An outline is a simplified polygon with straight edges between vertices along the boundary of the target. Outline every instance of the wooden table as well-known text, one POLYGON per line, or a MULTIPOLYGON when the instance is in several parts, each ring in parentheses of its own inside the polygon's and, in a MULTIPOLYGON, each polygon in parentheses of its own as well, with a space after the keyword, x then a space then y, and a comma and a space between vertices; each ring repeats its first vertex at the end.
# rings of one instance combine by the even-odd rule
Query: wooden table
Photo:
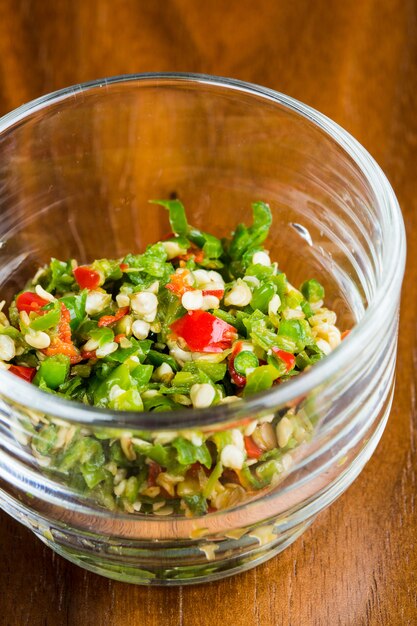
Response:
POLYGON ((417 269, 413 257, 417 241, 417 4, 412 0, 290 0, 238 0, 202 2, 195 0, 37 0, 1 0, 0 5, 0 109, 1 115, 30 99, 69 84, 110 75, 146 71, 194 71, 230 76, 270 86, 300 99, 329 115, 357 137, 379 162, 395 188, 404 213, 408 236, 409 254, 402 309, 396 396, 389 424, 376 453, 354 485, 292 547, 263 566, 233 578, 205 586, 187 588, 153 589, 113 582, 81 570, 53 554, 28 531, 3 513, 0 518, 0 623, 4 626, 142 624, 195 626, 316 625, 400 625, 417 623, 416 392, 417 345, 415 317, 417 310, 417 269))

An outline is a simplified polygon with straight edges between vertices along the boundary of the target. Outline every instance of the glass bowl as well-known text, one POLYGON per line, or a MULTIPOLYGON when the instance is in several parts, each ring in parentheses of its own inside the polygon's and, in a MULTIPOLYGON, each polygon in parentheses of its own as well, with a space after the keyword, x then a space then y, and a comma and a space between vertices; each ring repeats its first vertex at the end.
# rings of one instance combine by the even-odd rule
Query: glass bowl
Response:
MULTIPOLYGON (((326 287, 326 304, 337 312, 339 328, 353 331, 328 357, 285 384, 238 402, 205 409, 154 413, 111 412, 69 402, 43 392, 0 369, 0 505, 58 553, 77 564, 105 576, 134 583, 171 585, 215 580, 252 567, 272 557, 294 541, 316 517, 352 483, 371 456, 383 432, 393 397, 399 301, 405 258, 405 237, 401 213, 389 183, 373 159, 348 133, 316 111, 280 93, 238 81, 201 75, 147 74, 106 79, 62 90, 26 104, 0 120, 1 286, 6 302, 51 257, 76 258, 81 262, 142 251, 147 244, 163 237, 168 229, 165 210, 147 202, 153 198, 181 197, 193 224, 221 235, 229 234, 239 221, 250 221, 251 202, 261 199, 270 204, 274 220, 267 246, 294 285, 316 276, 326 287), (168 445, 178 433, 207 440, 224 431, 238 438, 255 427, 275 431, 284 415, 291 422, 290 433, 280 448, 276 443, 269 460, 269 480, 261 488, 235 482, 218 485, 218 506, 199 516, 169 505, 179 486, 153 482, 160 489, 157 507, 152 500, 140 510, 126 495, 126 464, 144 463, 131 438, 168 445), (99 442, 104 454, 117 445, 120 456, 108 468, 115 490, 106 501, 98 486, 81 488, 70 467, 56 469, 53 452, 71 444, 75 432, 78 439, 99 442)), ((208 477, 199 473, 195 479, 207 483, 208 477)))

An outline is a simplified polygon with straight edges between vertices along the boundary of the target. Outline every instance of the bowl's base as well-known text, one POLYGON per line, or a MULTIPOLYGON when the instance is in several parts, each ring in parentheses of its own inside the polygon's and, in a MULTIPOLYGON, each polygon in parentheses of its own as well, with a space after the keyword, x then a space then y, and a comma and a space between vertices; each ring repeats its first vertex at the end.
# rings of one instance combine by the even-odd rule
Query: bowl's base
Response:
MULTIPOLYGON (((59 545, 42 535, 36 535, 57 553, 73 563, 83 568, 111 579, 134 584, 158 586, 174 586, 204 583, 219 580, 251 569, 272 558, 287 548, 308 528, 314 519, 314 516, 264 545, 242 552, 241 540, 235 540, 236 550, 229 547, 220 555, 213 560, 207 559, 205 563, 189 565, 189 549, 184 548, 184 565, 177 565, 171 568, 167 562, 166 567, 157 566, 144 569, 142 564, 135 564, 132 557, 126 562, 124 556, 120 554, 120 561, 108 558, 99 554, 85 554, 67 546, 59 545)), ((181 547, 177 552, 177 562, 181 562, 181 547)))

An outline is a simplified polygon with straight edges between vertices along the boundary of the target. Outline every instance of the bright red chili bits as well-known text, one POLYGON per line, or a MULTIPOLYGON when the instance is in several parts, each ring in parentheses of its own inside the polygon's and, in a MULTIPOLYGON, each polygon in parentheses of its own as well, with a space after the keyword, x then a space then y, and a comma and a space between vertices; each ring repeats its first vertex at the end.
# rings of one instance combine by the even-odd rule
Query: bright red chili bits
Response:
POLYGON ((235 328, 212 314, 205 311, 198 310, 196 311, 190 311, 185 315, 170 325, 171 330, 185 341, 190 350, 200 352, 221 352, 231 347, 233 341, 237 336, 237 332, 235 328))
POLYGON ((264 451, 253 441, 252 437, 246 436, 244 438, 245 448, 249 459, 259 459, 262 455, 264 451))
POLYGON ((17 296, 16 301, 16 306, 19 312, 24 311, 28 313, 35 312, 39 312, 39 310, 50 302, 41 297, 37 293, 27 291, 22 293, 17 296))
POLYGON ((32 382, 33 379, 36 373, 36 367, 27 367, 25 366, 11 365, 8 371, 11 373, 28 382, 32 382))
POLYGON ((77 266, 73 271, 74 276, 79 286, 83 289, 93 290, 99 288, 101 281, 101 277, 99 273, 91 268, 87 266, 77 266))
POLYGON ((284 362, 286 366, 287 372, 291 371, 294 367, 296 362, 296 360, 295 356, 291 353, 279 349, 273 346, 272 350, 275 355, 282 361, 284 362))
POLYGON ((104 327, 113 325, 115 323, 121 319, 129 313, 129 307, 122 307, 117 311, 115 315, 107 315, 100 318, 98 322, 98 327, 104 327))
POLYGON ((70 358, 71 364, 79 363, 82 359, 78 349, 73 344, 70 323, 70 312, 64 304, 61 304, 61 317, 58 326, 57 332, 52 335, 50 346, 41 351, 47 356, 54 356, 58 354, 61 354, 70 358))

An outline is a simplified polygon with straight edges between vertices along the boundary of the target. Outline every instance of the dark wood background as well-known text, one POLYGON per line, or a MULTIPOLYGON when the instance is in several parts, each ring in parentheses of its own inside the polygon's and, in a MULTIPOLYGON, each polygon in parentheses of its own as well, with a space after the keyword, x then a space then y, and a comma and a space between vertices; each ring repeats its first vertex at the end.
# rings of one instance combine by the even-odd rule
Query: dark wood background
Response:
POLYGON ((105 76, 141 71, 187 71, 212 73, 257 82, 303 100, 336 120, 362 142, 380 163, 395 188, 405 216, 409 248, 407 272, 403 294, 396 396, 390 421, 376 453, 356 482, 292 547, 268 563, 242 575, 213 584, 191 588, 152 589, 113 582, 81 570, 53 554, 28 531, 3 513, 0 517, 0 625, 78 625, 238 626, 307 625, 400 625, 417 623, 416 394, 417 342, 416 338, 417 274, 413 253, 417 244, 417 3, 413 0, 208 0, 0 0, 0 111, 1 115, 30 99, 71 84, 105 76))

